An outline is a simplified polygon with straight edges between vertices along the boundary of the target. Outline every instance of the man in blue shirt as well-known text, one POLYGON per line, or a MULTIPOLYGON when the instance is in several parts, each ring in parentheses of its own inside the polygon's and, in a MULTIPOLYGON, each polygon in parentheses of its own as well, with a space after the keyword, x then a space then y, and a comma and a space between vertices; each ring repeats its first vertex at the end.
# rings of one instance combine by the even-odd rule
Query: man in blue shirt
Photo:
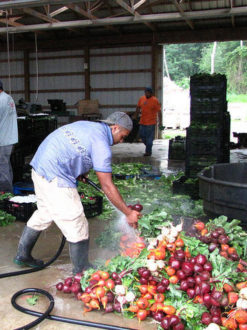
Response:
POLYGON ((0 191, 13 192, 12 182, 13 178, 12 167, 11 168, 10 158, 13 146, 15 144, 18 142, 18 136, 17 117, 15 104, 11 96, 3 91, 3 85, 0 80, 0 191))
POLYGON ((69 242, 70 256, 74 268, 72 273, 78 273, 89 266, 88 257, 89 238, 88 231, 88 224, 76 185, 76 181, 79 176, 88 172, 91 168, 95 170, 102 189, 113 205, 126 215, 126 220, 131 226, 135 226, 141 214, 128 208, 112 179, 111 157, 112 158, 111 148, 113 144, 121 143, 128 135, 132 129, 132 122, 129 116, 122 112, 114 112, 105 121, 97 122, 80 121, 60 127, 48 136, 39 147, 31 162, 32 168, 32 177, 37 198, 37 209, 27 223, 20 240, 16 257, 14 261, 18 264, 34 267, 43 265, 43 261, 34 259, 30 254, 41 232, 48 227, 54 221, 69 242))

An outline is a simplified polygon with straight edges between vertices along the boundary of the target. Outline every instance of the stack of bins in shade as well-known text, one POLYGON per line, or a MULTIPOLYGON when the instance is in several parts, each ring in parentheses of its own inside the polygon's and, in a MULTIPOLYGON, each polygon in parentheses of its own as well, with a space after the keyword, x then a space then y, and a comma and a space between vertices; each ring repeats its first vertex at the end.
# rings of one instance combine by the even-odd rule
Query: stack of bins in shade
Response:
POLYGON ((207 74, 193 75, 190 81, 190 90, 191 102, 190 115, 191 123, 186 132, 186 152, 185 173, 187 177, 196 178, 198 171, 199 173, 202 169, 215 163, 225 163, 229 162, 230 154, 230 115, 227 111, 226 91, 227 87, 227 83, 225 75, 216 74, 212 75, 207 74))

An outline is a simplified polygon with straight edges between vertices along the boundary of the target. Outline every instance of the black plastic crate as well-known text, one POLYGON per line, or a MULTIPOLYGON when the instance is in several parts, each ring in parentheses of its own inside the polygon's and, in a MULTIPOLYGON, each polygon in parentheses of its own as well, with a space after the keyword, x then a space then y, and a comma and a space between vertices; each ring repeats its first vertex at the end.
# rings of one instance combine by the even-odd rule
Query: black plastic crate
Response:
POLYGON ((37 208, 37 207, 36 203, 20 203, 12 202, 5 198, 3 208, 4 206, 4 211, 14 216, 15 216, 18 221, 27 222, 37 208))
POLYGON ((23 174, 23 170, 25 161, 23 152, 21 148, 14 148, 14 149, 11 155, 10 160, 12 168, 13 174, 13 182, 21 180, 23 174))
POLYGON ((209 97, 222 95, 226 96, 227 84, 226 76, 224 75, 217 75, 202 74, 198 75, 195 75, 191 77, 190 82, 190 94, 196 96, 209 96, 209 97))
POLYGON ((173 160, 184 160, 185 158, 185 151, 186 139, 184 138, 179 138, 181 139, 176 138, 174 139, 170 139, 169 142, 169 146, 168 159, 173 160))
POLYGON ((199 199, 199 181, 194 179, 192 183, 187 176, 183 176, 173 182, 172 188, 173 194, 184 194, 189 195, 192 199, 197 200, 199 199))
POLYGON ((85 215, 87 218, 91 218, 99 215, 102 213, 103 205, 103 197, 99 196, 94 196, 96 197, 92 197, 92 201, 95 201, 92 203, 82 203, 84 210, 85 215))

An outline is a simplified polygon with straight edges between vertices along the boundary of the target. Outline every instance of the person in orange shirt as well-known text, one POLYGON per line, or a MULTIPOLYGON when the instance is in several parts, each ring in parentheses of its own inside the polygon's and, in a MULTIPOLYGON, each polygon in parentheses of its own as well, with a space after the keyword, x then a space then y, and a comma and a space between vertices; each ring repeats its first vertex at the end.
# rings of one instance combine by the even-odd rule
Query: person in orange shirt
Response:
POLYGON ((141 113, 139 125, 140 123, 139 133, 142 140, 146 147, 145 151, 144 156, 151 156, 154 137, 155 131, 155 126, 157 122, 157 116, 160 124, 161 124, 161 106, 157 98, 153 96, 153 92, 151 87, 145 87, 145 95, 141 96, 139 100, 137 105, 136 110, 134 117, 138 118, 141 113))

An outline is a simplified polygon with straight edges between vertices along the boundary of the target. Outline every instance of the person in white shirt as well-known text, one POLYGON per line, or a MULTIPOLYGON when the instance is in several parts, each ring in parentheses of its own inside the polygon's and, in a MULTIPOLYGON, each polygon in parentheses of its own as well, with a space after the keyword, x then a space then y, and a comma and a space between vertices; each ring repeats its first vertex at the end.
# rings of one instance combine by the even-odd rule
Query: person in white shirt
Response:
POLYGON ((13 174, 11 165, 10 160, 11 153, 14 145, 18 142, 18 135, 17 116, 15 104, 11 96, 4 92, 3 87, 2 81, 0 81, 0 191, 9 192, 13 192, 13 174))

